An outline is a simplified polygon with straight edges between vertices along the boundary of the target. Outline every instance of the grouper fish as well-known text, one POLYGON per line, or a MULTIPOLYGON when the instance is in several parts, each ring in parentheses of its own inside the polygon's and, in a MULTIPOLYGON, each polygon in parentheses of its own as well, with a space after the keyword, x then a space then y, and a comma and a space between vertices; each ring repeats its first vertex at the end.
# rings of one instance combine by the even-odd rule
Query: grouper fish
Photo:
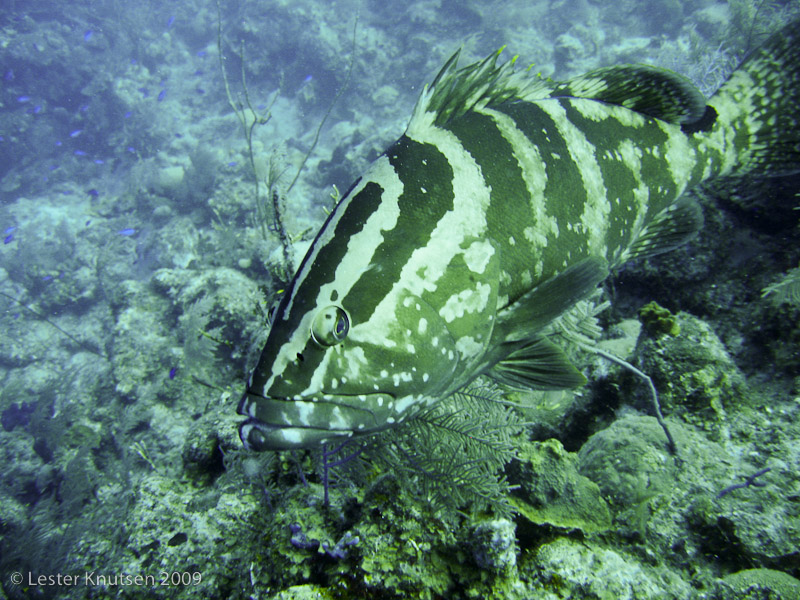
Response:
POLYGON ((501 52, 459 69, 457 52, 423 91, 404 134, 359 177, 327 218, 274 312, 267 341, 237 410, 246 417, 238 432, 246 447, 257 450, 306 448, 392 428, 483 375, 514 388, 568 388, 586 381, 547 334, 547 326, 592 294, 614 266, 673 248, 696 234, 702 225, 702 213, 689 190, 712 180, 789 174, 800 170, 800 22, 792 22, 770 38, 744 62, 709 100, 689 80, 671 71, 644 65, 622 65, 598 69, 564 83, 546 80, 499 58, 501 52))

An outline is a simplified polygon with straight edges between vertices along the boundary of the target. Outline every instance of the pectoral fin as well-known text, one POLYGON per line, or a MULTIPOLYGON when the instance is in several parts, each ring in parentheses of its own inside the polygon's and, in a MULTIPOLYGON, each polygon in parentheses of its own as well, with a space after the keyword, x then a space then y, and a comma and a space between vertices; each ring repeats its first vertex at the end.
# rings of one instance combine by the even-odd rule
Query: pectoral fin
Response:
POLYGON ((542 337, 535 339, 513 351, 506 357, 489 370, 488 375, 500 383, 517 389, 561 389, 578 387, 586 384, 586 379, 569 360, 563 351, 554 344, 542 337))
POLYGON ((608 264, 602 257, 587 257, 529 291, 499 313, 492 340, 494 345, 533 339, 540 331, 577 302, 589 296, 608 275, 608 264))

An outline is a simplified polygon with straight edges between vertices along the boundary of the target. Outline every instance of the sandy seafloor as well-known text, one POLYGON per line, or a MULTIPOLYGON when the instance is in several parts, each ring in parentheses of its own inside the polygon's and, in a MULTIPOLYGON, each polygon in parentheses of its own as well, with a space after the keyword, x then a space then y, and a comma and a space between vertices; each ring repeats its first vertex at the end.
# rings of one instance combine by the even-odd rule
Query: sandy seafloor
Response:
POLYGON ((599 315, 605 345, 652 376, 681 455, 676 462, 647 408, 645 387, 620 368, 588 354, 578 358, 591 383, 576 392, 530 395, 515 459, 505 470, 518 510, 508 518, 490 504, 478 510, 468 501, 456 511, 411 473, 399 478, 365 453, 360 468, 335 478, 326 507, 312 453, 248 454, 237 439, 235 406, 265 338, 267 310, 287 273, 262 182, 257 200, 253 175, 279 174, 275 189, 285 196, 284 226, 295 246, 295 267, 323 219, 335 187, 343 192, 372 159, 401 134, 422 86, 460 46, 463 65, 503 46, 535 71, 560 81, 606 64, 646 62, 679 70, 710 94, 747 50, 797 12, 798 4, 714 0, 516 1, 242 0, 222 3, 222 48, 233 102, 247 98, 260 119, 252 129, 253 166, 249 162, 245 132, 227 99, 219 66, 217 6, 208 0, 171 3, 4 1, 0 10, 0 325, 0 598, 525 598, 534 599, 800 598, 800 308, 791 294, 761 294, 798 265, 797 178, 766 182, 744 200, 704 197, 705 228, 693 242, 669 254, 637 262, 612 275, 603 290, 612 307, 599 315), (314 148, 315 130, 330 110, 314 148))

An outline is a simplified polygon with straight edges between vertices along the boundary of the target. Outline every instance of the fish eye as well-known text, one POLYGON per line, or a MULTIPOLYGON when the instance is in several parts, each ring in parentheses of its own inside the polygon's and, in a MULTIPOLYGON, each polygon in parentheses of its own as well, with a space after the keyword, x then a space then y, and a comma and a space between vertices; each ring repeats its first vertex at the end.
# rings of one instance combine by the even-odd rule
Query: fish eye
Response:
POLYGON ((350 323, 349 317, 343 308, 335 305, 331 305, 321 310, 314 318, 311 328, 311 335, 315 342, 321 346, 326 347, 333 346, 342 342, 346 337, 349 331, 350 323))

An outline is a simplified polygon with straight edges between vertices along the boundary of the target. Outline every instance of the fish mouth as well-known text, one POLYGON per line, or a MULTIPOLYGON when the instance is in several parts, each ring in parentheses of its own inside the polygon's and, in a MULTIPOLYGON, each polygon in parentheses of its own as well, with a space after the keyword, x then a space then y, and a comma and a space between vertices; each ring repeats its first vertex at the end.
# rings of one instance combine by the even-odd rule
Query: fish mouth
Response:
POLYGON ((254 450, 281 450, 313 447, 328 443, 340 443, 355 435, 373 433, 389 427, 395 422, 394 397, 386 393, 347 395, 324 394, 319 397, 301 399, 266 397, 247 391, 240 400, 237 412, 249 418, 239 425, 239 435, 246 448, 254 450))
POLYGON ((334 431, 316 428, 279 426, 270 425, 251 418, 239 424, 239 436, 246 449, 256 451, 274 451, 309 448, 336 442, 343 442, 353 436, 354 432, 350 431, 334 431))

